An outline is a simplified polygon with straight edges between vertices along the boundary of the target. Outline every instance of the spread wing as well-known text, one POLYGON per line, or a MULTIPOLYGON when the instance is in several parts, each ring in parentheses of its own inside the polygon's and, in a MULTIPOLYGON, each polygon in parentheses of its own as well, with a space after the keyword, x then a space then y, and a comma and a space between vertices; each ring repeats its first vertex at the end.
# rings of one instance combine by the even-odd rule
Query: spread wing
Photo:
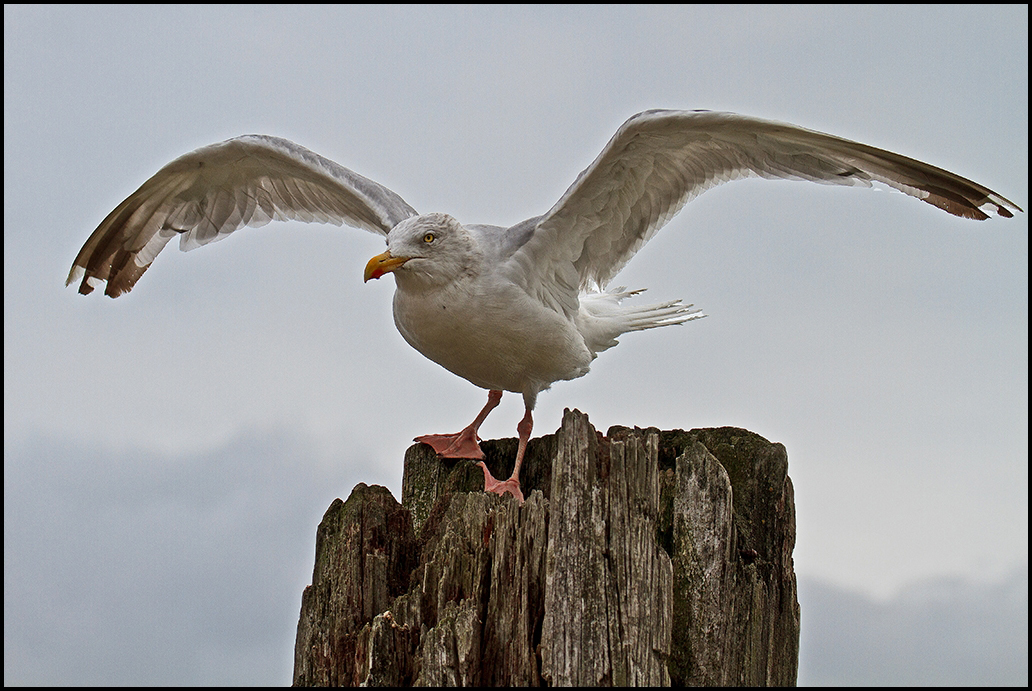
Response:
POLYGON ((79 293, 88 294, 102 281, 107 281, 106 295, 114 297, 129 291, 170 239, 179 235, 183 251, 216 241, 245 226, 258 227, 276 219, 351 225, 385 236, 398 222, 417 214, 402 198, 390 190, 288 140, 260 135, 247 135, 195 150, 169 163, 113 210, 90 236, 75 259, 66 285, 81 279, 79 293))
POLYGON ((593 286, 604 287, 634 254, 690 200, 718 184, 749 176, 777 179, 809 180, 820 183, 869 186, 875 180, 959 216, 981 220, 988 218, 987 210, 1008 218, 1021 208, 988 188, 947 171, 898 154, 799 127, 729 113, 655 110, 637 114, 624 123, 599 155, 548 213, 541 217, 529 237, 510 258, 509 275, 546 304, 569 315, 576 312, 579 291, 593 286))

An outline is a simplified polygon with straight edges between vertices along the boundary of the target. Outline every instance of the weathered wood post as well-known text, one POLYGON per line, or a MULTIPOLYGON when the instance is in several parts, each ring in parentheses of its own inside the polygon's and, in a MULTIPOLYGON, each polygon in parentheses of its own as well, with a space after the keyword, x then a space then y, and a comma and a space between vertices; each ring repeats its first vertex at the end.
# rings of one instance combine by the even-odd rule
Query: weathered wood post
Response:
MULTIPOLYGON (((558 433, 530 441, 521 481, 527 503, 482 493, 482 472, 470 461, 442 461, 427 447, 415 444, 406 454, 402 505, 385 488, 357 485, 348 501, 334 501, 319 527, 313 583, 304 590, 295 650, 294 685, 795 685, 798 655, 799 613, 792 559, 795 529, 793 492, 784 447, 736 427, 669 432, 614 427, 602 438, 579 411, 567 411, 558 433)), ((508 476, 515 453, 515 439, 482 443, 495 476, 508 476)))

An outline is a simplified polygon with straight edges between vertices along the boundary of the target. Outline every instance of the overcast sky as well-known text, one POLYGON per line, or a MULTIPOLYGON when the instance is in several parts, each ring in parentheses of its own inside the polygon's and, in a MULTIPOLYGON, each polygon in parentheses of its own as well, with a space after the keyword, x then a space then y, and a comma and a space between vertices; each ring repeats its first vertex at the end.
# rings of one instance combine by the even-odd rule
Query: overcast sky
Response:
MULTIPOLYGON (((445 211, 468 223, 512 224, 548 210, 629 115, 651 108, 726 110, 799 124, 918 158, 976 180, 1028 209, 1028 7, 570 7, 4 7, 4 244, 5 684, 289 683, 300 592, 310 582, 316 525, 330 502, 360 482, 384 484, 400 495, 403 452, 417 434, 457 431, 484 405, 485 393, 412 351, 392 325, 392 279, 362 285, 362 269, 384 240, 355 229, 274 223, 184 255, 170 244, 129 296, 80 296, 62 285, 78 248, 107 213, 166 162, 195 148, 248 132, 287 137, 395 190, 420 212, 445 211)), ((979 223, 958 219, 902 194, 790 182, 742 181, 708 192, 690 204, 616 278, 657 301, 683 297, 710 316, 680 327, 627 335, 582 377, 539 396, 535 434, 554 432, 564 407, 578 407, 600 430, 616 424, 675 428, 739 425, 787 446, 798 511, 796 562, 803 611, 802 683, 1027 683, 1028 439, 1028 215, 979 223)), ((523 402, 509 394, 480 431, 485 438, 514 436, 523 402)))

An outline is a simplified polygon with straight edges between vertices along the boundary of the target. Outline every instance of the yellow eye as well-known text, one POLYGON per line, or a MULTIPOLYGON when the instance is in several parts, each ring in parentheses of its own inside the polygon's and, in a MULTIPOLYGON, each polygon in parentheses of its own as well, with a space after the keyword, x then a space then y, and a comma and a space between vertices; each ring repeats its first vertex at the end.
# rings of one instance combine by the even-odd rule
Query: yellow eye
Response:
POLYGON ((424 235, 423 240, 426 244, 432 243, 435 239, 435 235, 432 233, 428 233, 424 235))

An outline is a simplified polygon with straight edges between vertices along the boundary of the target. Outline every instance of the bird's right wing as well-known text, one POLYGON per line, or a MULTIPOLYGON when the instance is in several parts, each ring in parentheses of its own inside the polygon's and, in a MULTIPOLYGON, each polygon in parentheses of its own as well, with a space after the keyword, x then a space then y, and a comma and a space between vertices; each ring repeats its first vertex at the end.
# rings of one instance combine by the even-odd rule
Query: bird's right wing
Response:
POLYGON ((245 226, 258 227, 276 219, 351 225, 385 236, 398 222, 417 214, 400 196, 388 189, 286 139, 260 135, 246 135, 195 150, 166 165, 110 213, 88 239, 74 261, 66 286, 80 279, 79 293, 88 294, 101 282, 107 281, 106 295, 114 297, 129 291, 170 239, 179 235, 181 249, 188 250, 217 240, 245 226))

